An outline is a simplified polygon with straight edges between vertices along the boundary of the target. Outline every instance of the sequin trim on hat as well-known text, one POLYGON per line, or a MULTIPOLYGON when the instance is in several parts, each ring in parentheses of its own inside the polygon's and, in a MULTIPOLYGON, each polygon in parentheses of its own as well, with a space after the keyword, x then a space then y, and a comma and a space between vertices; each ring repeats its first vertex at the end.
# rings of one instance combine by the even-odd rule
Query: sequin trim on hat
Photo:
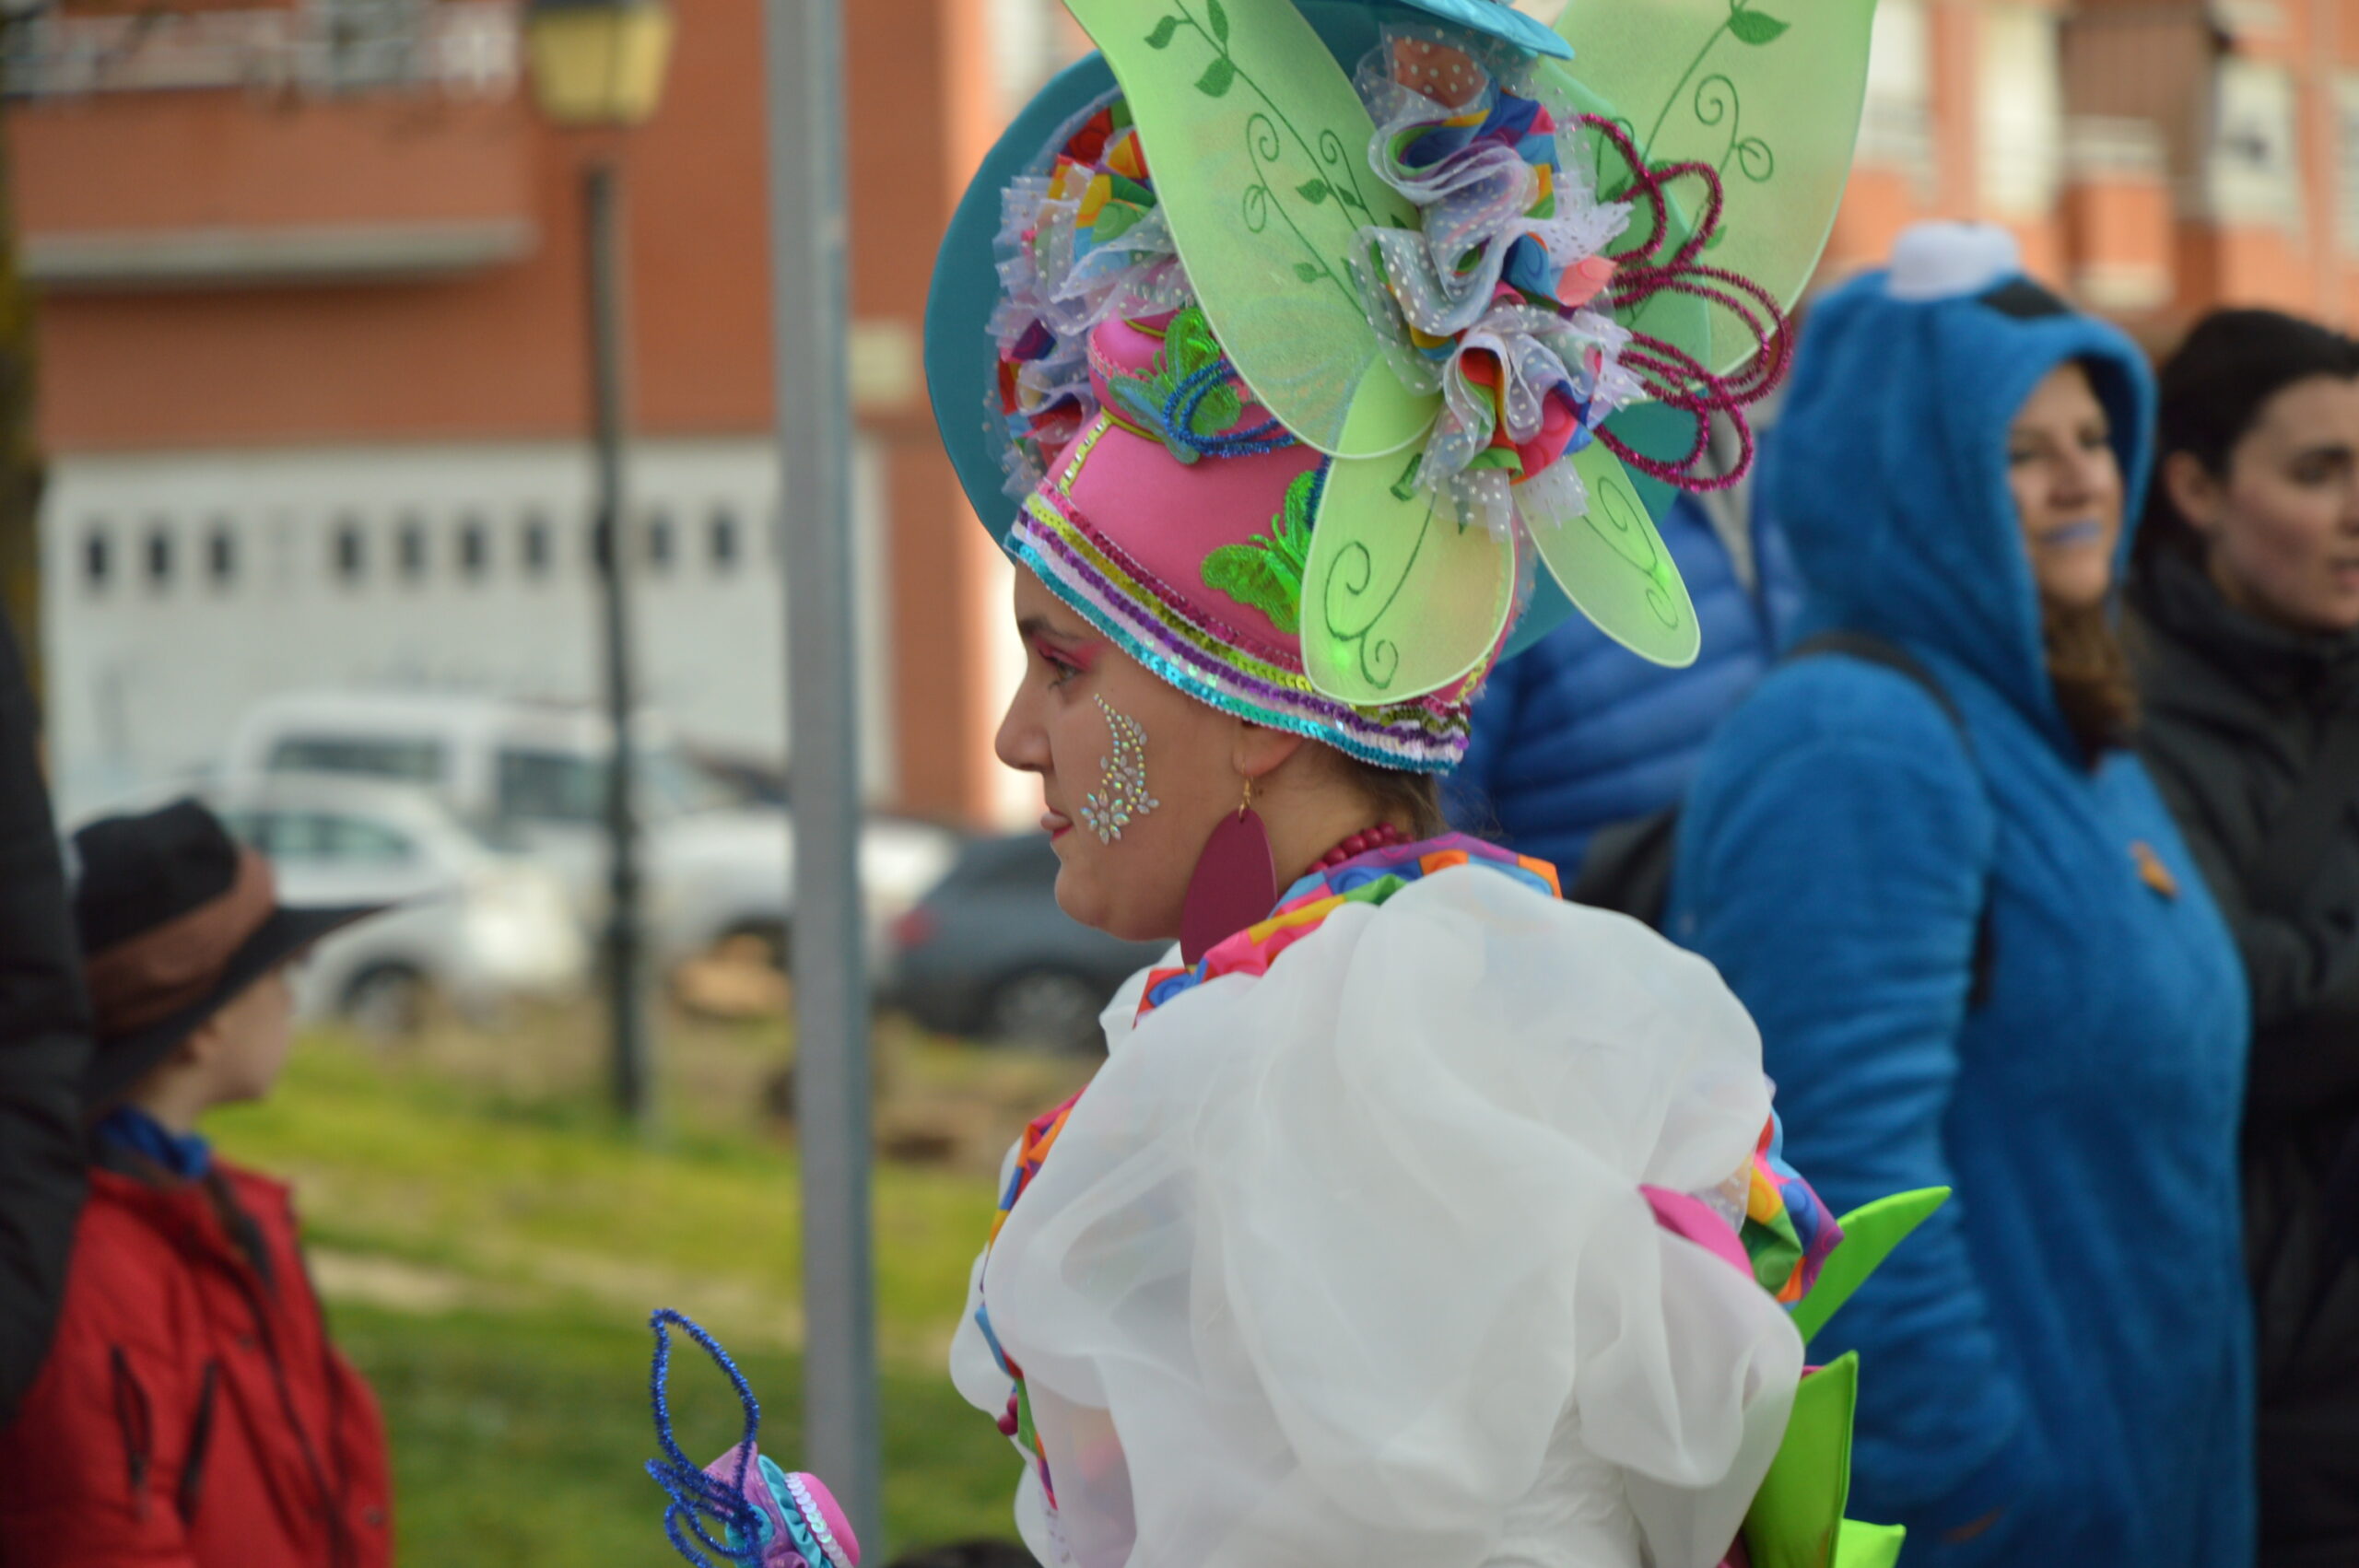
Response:
POLYGON ((1320 695, 1311 687, 1297 659, 1215 620, 1147 573, 1050 486, 1028 497, 1006 540, 1009 553, 1062 601, 1149 671, 1209 705, 1250 721, 1314 738, 1368 763, 1410 771, 1446 772, 1462 757, 1470 738, 1469 704, 1440 693, 1414 702, 1359 709, 1320 695))

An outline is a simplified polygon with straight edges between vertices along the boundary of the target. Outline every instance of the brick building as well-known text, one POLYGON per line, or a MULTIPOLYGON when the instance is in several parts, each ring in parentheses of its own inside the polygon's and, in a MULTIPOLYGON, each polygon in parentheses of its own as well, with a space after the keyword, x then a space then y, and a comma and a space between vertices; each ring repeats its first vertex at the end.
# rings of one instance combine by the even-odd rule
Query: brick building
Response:
MULTIPOLYGON (((577 174, 588 146, 538 123, 522 80, 517 7, 507 0, 239 0, 154 10, 69 0, 14 33, 6 123, 25 269, 41 286, 41 438, 52 464, 41 532, 58 770, 70 809, 203 761, 247 701, 292 685, 428 683, 583 698, 596 690, 585 515, 587 376, 577 174)), ((1882 0, 1859 161, 1827 256, 1830 274, 1877 260, 1903 224, 1930 214, 1990 217, 2018 229, 2035 269, 2157 338, 2212 301, 2271 302, 2347 321, 2359 302, 2359 0, 1882 0)), ((1014 653, 1000 626, 1005 570, 971 521, 926 415, 917 344, 932 250, 958 189, 1007 111, 1078 40, 1054 0, 852 0, 847 4, 858 487, 872 783, 893 804, 971 821, 1021 813, 1026 790, 992 766, 988 739, 1014 653)), ((647 685, 687 732, 744 751, 782 754, 784 650, 775 546, 758 0, 678 0, 679 39, 661 112, 617 144, 625 165, 636 432, 634 558, 647 685)))
MULTIPOLYGON (((294 6, 131 11, 68 6, 32 23, 10 58, 6 128, 25 269, 40 287, 41 433, 51 464, 41 530, 52 715, 61 789, 70 811, 205 761, 252 697, 291 685, 430 684, 581 699, 597 691, 587 516, 588 338, 577 173, 592 145, 539 122, 522 77, 518 8, 472 0, 317 0, 294 6)), ((777 568, 758 0, 677 0, 679 34, 661 111, 613 144, 624 164, 633 397, 634 585, 649 694, 691 734, 742 752, 783 755, 782 594, 777 568)), ((927 415, 917 345, 933 247, 965 178, 1008 110, 1065 47, 1043 0, 863 0, 848 7, 857 470, 872 779, 881 798, 913 810, 974 819, 998 811, 990 747, 1004 572, 968 515, 927 415)))
POLYGON ((2346 324, 2359 310, 2359 2, 2336 0, 1882 0, 1857 170, 1827 256, 1831 272, 1873 262, 1906 223, 1931 215, 1986 217, 2016 229, 2034 269, 2160 342, 2191 316, 2216 303, 2271 304, 2346 324))

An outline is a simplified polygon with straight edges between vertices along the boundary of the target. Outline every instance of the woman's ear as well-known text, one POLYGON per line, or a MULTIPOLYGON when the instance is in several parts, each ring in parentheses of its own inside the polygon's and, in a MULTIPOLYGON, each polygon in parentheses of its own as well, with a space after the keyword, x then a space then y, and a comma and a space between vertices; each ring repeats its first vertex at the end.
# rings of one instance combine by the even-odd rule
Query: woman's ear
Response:
POLYGON ((1254 724, 1236 720, 1237 731, 1232 745, 1232 765, 1240 775, 1260 783, 1294 756, 1306 744, 1306 738, 1297 733, 1254 724))
POLYGON ((2181 451, 2169 453, 2163 461, 2159 477, 2165 495, 2181 518, 2198 532, 2208 536, 2217 528, 2224 502, 2224 486, 2193 453, 2181 451))

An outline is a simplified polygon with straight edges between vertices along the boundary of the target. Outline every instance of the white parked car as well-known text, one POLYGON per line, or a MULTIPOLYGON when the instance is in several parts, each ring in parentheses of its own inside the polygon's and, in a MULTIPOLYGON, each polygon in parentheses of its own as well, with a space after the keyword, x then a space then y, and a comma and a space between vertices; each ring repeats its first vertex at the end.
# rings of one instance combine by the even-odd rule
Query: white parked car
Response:
MULTIPOLYGON (((443 693, 320 692, 270 698, 249 711, 233 734, 226 761, 230 773, 327 772, 405 783, 432 791, 494 840, 545 861, 564 880, 587 933, 602 930, 608 901, 604 803, 612 730, 604 716, 585 708, 443 693)), ((658 960, 667 966, 739 936, 758 936, 783 957, 791 933, 792 833, 786 810, 747 799, 699 767, 660 718, 644 714, 633 726, 651 939, 658 960)), ((879 818, 864 827, 860 863, 875 948, 886 925, 913 906, 948 868, 957 850, 957 836, 929 825, 879 818)))
POLYGON ((511 1000, 560 998, 580 990, 587 975, 588 949, 559 880, 546 868, 496 850, 437 801, 415 790, 338 777, 288 773, 215 783, 204 796, 236 835, 272 860, 282 901, 291 905, 345 906, 383 903, 394 907, 324 939, 294 977, 299 1010, 304 1016, 345 1015, 379 1033, 402 1033, 417 1023, 429 999, 440 999, 472 1020, 486 1020, 511 1000))

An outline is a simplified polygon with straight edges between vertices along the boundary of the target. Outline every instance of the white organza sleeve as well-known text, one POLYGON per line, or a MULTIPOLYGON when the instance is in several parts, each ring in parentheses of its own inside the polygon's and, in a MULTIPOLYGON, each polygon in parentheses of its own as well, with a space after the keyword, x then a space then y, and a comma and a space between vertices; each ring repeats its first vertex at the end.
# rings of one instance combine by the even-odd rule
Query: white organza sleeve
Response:
POLYGON ((1469 869, 1430 875, 1378 907, 1345 907, 1259 977, 1215 980, 1149 1017, 1098 1075, 1002 1234, 982 1282, 1001 1344, 1025 1369, 1055 1490, 1063 1542, 1083 1568, 1428 1568, 1485 1563, 1513 1505, 1532 1491, 1565 1429, 1619 1476, 1652 1562, 1707 1568, 1728 1543, 1776 1446, 1801 1364, 1799 1340, 1777 1305, 1724 1262, 1657 1227, 1638 1186, 1709 1189, 1747 1156, 1768 1112, 1755 1031, 1712 969, 1630 921, 1545 899, 1500 876, 1469 869))

